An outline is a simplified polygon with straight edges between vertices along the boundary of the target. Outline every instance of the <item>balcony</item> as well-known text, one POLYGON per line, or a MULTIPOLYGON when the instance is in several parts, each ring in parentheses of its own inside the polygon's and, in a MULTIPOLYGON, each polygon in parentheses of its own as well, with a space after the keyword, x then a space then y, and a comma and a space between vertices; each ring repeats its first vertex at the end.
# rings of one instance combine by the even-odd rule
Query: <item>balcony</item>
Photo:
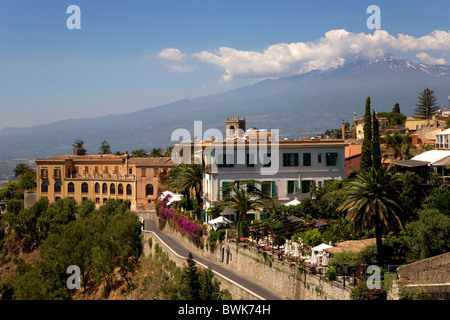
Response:
POLYGON ((130 175, 110 174, 82 174, 74 173, 69 176, 68 175, 68 179, 87 180, 112 180, 110 181, 117 180, 134 181, 135 179, 135 175, 130 175))

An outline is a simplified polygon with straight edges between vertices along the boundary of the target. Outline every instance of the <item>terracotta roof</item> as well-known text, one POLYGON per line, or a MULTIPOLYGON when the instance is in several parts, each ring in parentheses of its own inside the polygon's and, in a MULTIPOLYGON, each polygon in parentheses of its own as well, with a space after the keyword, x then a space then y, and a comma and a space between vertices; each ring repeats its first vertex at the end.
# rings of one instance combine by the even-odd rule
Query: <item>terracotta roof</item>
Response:
POLYGON ((334 254, 342 252, 359 252, 363 250, 364 248, 368 246, 376 243, 376 238, 369 238, 371 239, 358 240, 354 240, 346 241, 334 244, 332 248, 325 249, 325 251, 334 254))
POLYGON ((140 166, 169 166, 171 167, 175 165, 172 161, 170 157, 136 157, 134 158, 130 158, 129 162, 130 164, 134 164, 140 166))

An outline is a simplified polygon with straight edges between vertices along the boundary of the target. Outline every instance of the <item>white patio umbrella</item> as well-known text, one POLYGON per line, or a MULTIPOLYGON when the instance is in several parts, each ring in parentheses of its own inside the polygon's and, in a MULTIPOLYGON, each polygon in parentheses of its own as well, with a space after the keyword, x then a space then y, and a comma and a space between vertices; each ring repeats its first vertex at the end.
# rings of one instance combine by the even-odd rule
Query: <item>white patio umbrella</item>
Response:
POLYGON ((218 218, 211 220, 207 223, 214 229, 212 230, 217 231, 220 227, 225 226, 226 226, 232 223, 232 221, 222 216, 219 216, 218 218))
POLYGON ((294 249, 294 257, 298 257, 299 255, 299 244, 296 242, 293 243, 294 249))
POLYGON ((316 251, 312 250, 311 258, 310 259, 310 263, 312 264, 316 264, 317 260, 317 258, 315 254, 315 252, 316 251))
POLYGON ((332 248, 333 247, 324 243, 321 244, 311 249, 312 251, 316 251, 320 252, 326 249, 332 248))
POLYGON ((290 206, 297 205, 301 203, 297 198, 296 196, 294 199, 294 200, 291 201, 283 205, 287 206, 290 206))
POLYGON ((291 245, 289 240, 287 240, 285 244, 285 250, 284 250, 286 254, 289 254, 291 250, 291 245))

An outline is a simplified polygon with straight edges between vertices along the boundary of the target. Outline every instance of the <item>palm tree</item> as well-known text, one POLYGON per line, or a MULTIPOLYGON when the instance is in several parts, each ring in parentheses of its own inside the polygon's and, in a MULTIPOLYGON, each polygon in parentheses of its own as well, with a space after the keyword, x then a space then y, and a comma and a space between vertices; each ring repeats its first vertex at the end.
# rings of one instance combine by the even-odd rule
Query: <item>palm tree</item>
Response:
POLYGON ((149 157, 162 157, 163 155, 163 150, 160 148, 153 148, 149 155, 151 156, 149 157))
POLYGON ((386 146, 383 151, 384 155, 392 158, 395 160, 405 160, 409 159, 413 156, 412 152, 416 147, 409 142, 409 138, 410 134, 403 135, 397 130, 393 135, 386 133, 384 134, 384 138, 386 146))
POLYGON ((184 164, 178 174, 179 184, 181 189, 186 190, 193 190, 198 204, 201 205, 202 201, 201 194, 202 193, 203 175, 202 166, 199 164, 184 164))
POLYGON ((222 188, 222 192, 223 191, 229 192, 230 196, 220 201, 224 207, 228 207, 233 209, 236 214, 236 222, 243 220, 248 220, 247 215, 249 211, 256 210, 262 208, 266 206, 266 202, 260 190, 254 187, 247 189, 241 188, 241 184, 251 183, 257 182, 253 180, 248 180, 242 181, 236 180, 231 184, 226 187, 222 188))
POLYGON ((189 195, 192 189, 193 190, 198 204, 201 205, 202 201, 201 195, 202 191, 203 177, 202 169, 201 165, 197 164, 180 164, 173 167, 168 173, 166 180, 166 187, 170 190, 174 192, 182 193, 187 199, 189 208, 189 195))
POLYGON ((382 244, 382 239, 384 228, 395 233, 402 229, 402 224, 397 213, 402 213, 403 209, 398 200, 398 191, 401 185, 401 175, 398 173, 394 174, 390 172, 390 167, 382 167, 376 170, 372 167, 367 171, 358 174, 354 181, 348 183, 344 188, 347 199, 339 206, 338 210, 343 210, 347 211, 346 219, 352 222, 355 231, 358 232, 375 228, 377 252, 377 262, 381 265, 383 261, 382 244))

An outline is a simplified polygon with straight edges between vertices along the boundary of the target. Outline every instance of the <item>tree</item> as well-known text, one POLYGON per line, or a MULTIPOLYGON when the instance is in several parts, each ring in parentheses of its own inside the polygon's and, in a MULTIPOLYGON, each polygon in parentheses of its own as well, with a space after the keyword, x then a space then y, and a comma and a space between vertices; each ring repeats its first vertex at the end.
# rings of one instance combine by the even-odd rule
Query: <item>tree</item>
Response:
POLYGON ((407 258, 408 263, 418 260, 426 259, 430 257, 448 252, 450 249, 450 218, 436 209, 426 209, 419 212, 419 219, 406 225, 405 229, 406 229, 408 236, 408 241, 411 251, 407 258))
POLYGON ((236 214, 236 222, 243 220, 248 220, 247 215, 249 211, 256 210, 265 207, 266 203, 264 199, 265 199, 260 190, 255 187, 248 189, 241 188, 241 184, 247 184, 254 183, 257 181, 251 180, 236 180, 228 186, 222 188, 222 192, 223 191, 231 195, 225 199, 219 201, 226 207, 232 208, 236 214))
POLYGON ((399 131, 395 131, 394 134, 390 134, 387 132, 384 134, 385 148, 383 152, 386 156, 391 158, 395 160, 406 160, 411 158, 413 150, 417 148, 409 142, 410 133, 403 134, 399 131))
POLYGON ((429 89, 430 88, 426 88, 420 95, 418 98, 420 102, 416 105, 417 107, 415 110, 415 116, 421 119, 430 120, 434 114, 438 111, 439 108, 437 104, 437 100, 434 94, 434 91, 429 89))
POLYGON ((109 144, 106 140, 103 140, 101 143, 100 147, 99 148, 99 154, 111 154, 111 148, 109 144))
POLYGON ((370 97, 367 97, 366 102, 364 122, 364 138, 362 146, 361 156, 360 169, 361 172, 367 171, 372 165, 372 155, 371 150, 372 146, 372 132, 371 113, 370 108, 371 101, 370 97))
POLYGON ((160 148, 153 148, 151 152, 150 153, 150 157, 162 157, 163 155, 163 150, 160 148))
POLYGON ((29 165, 24 163, 21 163, 17 165, 14 170, 14 174, 15 178, 18 178, 23 174, 27 172, 33 172, 34 174, 34 171, 29 165))
POLYGON ((400 111, 400 107, 399 103, 396 103, 393 108, 392 113, 401 113, 400 111))
POLYGON ((394 174, 390 172, 390 167, 382 167, 378 169, 372 168, 365 172, 360 172, 355 179, 347 184, 344 188, 347 198, 338 209, 347 211, 346 220, 353 222, 354 231, 359 232, 375 229, 377 249, 377 260, 379 265, 383 264, 382 239, 384 228, 395 233, 402 229, 402 224, 398 214, 403 213, 403 207, 398 201, 398 194, 397 190, 400 190, 401 182, 401 177, 399 173, 394 174))
POLYGON ((179 180, 178 182, 181 190, 193 190, 198 204, 201 205, 202 201, 201 195, 203 182, 203 175, 202 168, 200 164, 184 164, 181 168, 177 175, 179 180))
POLYGON ((187 263, 183 270, 181 277, 181 285, 182 283, 181 291, 181 295, 183 299, 188 300, 200 300, 200 286, 199 279, 197 271, 197 266, 194 260, 193 256, 190 251, 187 256, 187 263))
POLYGON ((131 153, 131 157, 146 157, 148 156, 145 150, 143 149, 136 149, 138 150, 133 150, 131 153))
POLYGON ((372 148, 371 153, 372 151, 372 162, 373 166, 376 170, 380 168, 382 164, 381 153, 380 143, 379 132, 379 126, 375 111, 374 113, 373 111, 373 133, 372 148))
POLYGON ((74 148, 79 149, 83 149, 84 147, 84 143, 85 143, 82 139, 77 139, 72 145, 74 148))

